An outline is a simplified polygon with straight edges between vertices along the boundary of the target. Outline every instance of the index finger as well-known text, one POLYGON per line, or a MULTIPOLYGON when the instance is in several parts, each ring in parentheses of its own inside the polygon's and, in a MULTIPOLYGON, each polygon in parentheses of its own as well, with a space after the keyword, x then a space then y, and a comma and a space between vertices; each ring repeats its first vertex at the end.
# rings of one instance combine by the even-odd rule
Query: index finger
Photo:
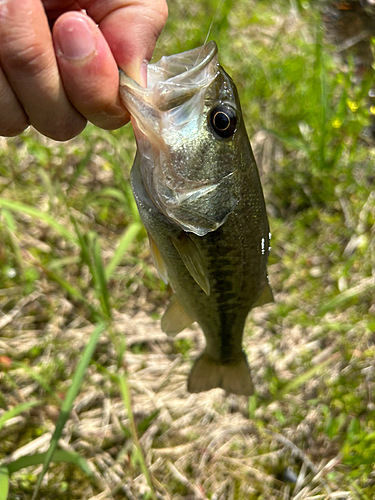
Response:
POLYGON ((141 76, 141 67, 147 68, 142 62, 150 59, 157 39, 166 21, 167 11, 165 0, 80 0, 81 6, 86 10, 86 14, 75 12, 65 13, 56 22, 54 28, 54 39, 61 77, 63 81, 65 91, 70 101, 79 112, 94 124, 107 129, 117 128, 128 122, 129 116, 124 107, 119 95, 119 83, 118 66, 135 80, 144 85, 146 84, 146 70, 141 76), (80 57, 72 56, 71 49, 72 43, 79 46, 80 57), (86 53, 89 45, 94 47, 89 56, 82 57, 82 49, 86 53), (68 53, 63 49, 66 41, 70 47, 68 53), (83 34, 83 24, 87 28, 83 34), (85 36, 76 38, 80 34, 85 36))

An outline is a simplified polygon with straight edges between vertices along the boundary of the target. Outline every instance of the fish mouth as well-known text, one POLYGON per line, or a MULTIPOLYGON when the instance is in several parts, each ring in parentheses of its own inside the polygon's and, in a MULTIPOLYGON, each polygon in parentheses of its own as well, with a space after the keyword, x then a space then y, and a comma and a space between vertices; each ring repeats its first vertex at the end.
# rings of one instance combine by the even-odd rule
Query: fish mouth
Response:
POLYGON ((142 87, 120 70, 120 95, 124 103, 137 122, 151 118, 155 120, 157 113, 170 110, 182 104, 210 85, 217 75, 218 69, 217 45, 213 40, 202 46, 182 53, 163 57, 156 63, 147 65, 147 87, 142 87))
POLYGON ((163 57, 158 63, 149 65, 147 74, 148 80, 148 88, 154 89, 154 105, 163 111, 176 107, 192 97, 210 84, 217 75, 217 44, 213 41, 202 46, 180 54, 176 54, 168 57, 163 57))
POLYGON ((185 230, 203 236, 221 226, 237 204, 236 185, 236 177, 228 169, 218 178, 213 167, 212 173, 204 166, 207 162, 205 144, 211 140, 216 141, 207 129, 207 112, 209 99, 216 94, 215 80, 223 73, 218 61, 218 52, 216 43, 212 41, 202 46, 179 54, 163 57, 157 63, 147 65, 147 87, 143 87, 120 71, 120 95, 131 116, 139 153, 139 166, 143 183, 150 197, 159 210, 185 230), (191 175, 192 166, 197 174, 191 175))

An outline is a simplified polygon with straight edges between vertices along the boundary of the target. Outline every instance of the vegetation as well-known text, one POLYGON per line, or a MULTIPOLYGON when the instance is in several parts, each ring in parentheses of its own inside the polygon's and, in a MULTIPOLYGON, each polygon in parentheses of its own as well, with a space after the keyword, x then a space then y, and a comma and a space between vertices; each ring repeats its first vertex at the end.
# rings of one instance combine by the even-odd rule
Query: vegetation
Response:
POLYGON ((192 360, 202 348, 204 338, 196 326, 171 339, 160 331, 159 319, 170 293, 152 267, 146 238, 131 194, 129 175, 135 148, 131 126, 110 133, 89 125, 79 137, 64 144, 45 139, 31 130, 17 138, 0 142, 0 500, 51 499, 55 500, 160 499, 372 499, 375 495, 375 240, 374 144, 371 138, 373 109, 368 100, 373 76, 370 70, 359 79, 354 60, 349 54, 345 61, 326 40, 316 2, 227 0, 218 5, 214 0, 170 2, 170 18, 156 50, 155 58, 201 45, 215 14, 210 38, 217 40, 221 62, 237 83, 247 127, 259 163, 273 236, 269 274, 276 301, 250 313, 244 340, 257 392, 250 399, 226 395, 219 389, 193 396, 186 392, 186 379, 192 360))

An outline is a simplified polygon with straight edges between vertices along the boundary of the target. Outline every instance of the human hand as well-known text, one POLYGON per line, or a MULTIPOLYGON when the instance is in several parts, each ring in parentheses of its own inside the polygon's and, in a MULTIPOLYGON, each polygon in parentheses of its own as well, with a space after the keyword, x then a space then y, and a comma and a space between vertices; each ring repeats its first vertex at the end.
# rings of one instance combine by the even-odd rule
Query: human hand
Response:
POLYGON ((56 140, 66 140, 78 134, 84 129, 87 120, 102 128, 113 129, 120 127, 129 121, 129 114, 121 103, 118 92, 119 84, 118 67, 135 80, 142 84, 146 83, 146 68, 144 61, 150 60, 157 39, 166 21, 168 8, 164 0, 0 0, 0 136, 15 136, 31 125, 43 134, 56 140))

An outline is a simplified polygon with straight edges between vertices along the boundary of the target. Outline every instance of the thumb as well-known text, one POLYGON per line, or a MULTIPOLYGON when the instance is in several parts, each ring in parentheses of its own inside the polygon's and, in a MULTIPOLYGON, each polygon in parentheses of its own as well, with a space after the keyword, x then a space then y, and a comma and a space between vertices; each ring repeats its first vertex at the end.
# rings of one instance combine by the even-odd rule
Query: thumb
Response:
POLYGON ((109 46, 118 66, 129 76, 142 85, 146 85, 146 71, 141 71, 143 63, 150 60, 157 40, 165 24, 168 14, 168 8, 165 0, 109 0, 105 2, 101 0, 81 0, 80 4, 91 18, 98 24, 109 46))

